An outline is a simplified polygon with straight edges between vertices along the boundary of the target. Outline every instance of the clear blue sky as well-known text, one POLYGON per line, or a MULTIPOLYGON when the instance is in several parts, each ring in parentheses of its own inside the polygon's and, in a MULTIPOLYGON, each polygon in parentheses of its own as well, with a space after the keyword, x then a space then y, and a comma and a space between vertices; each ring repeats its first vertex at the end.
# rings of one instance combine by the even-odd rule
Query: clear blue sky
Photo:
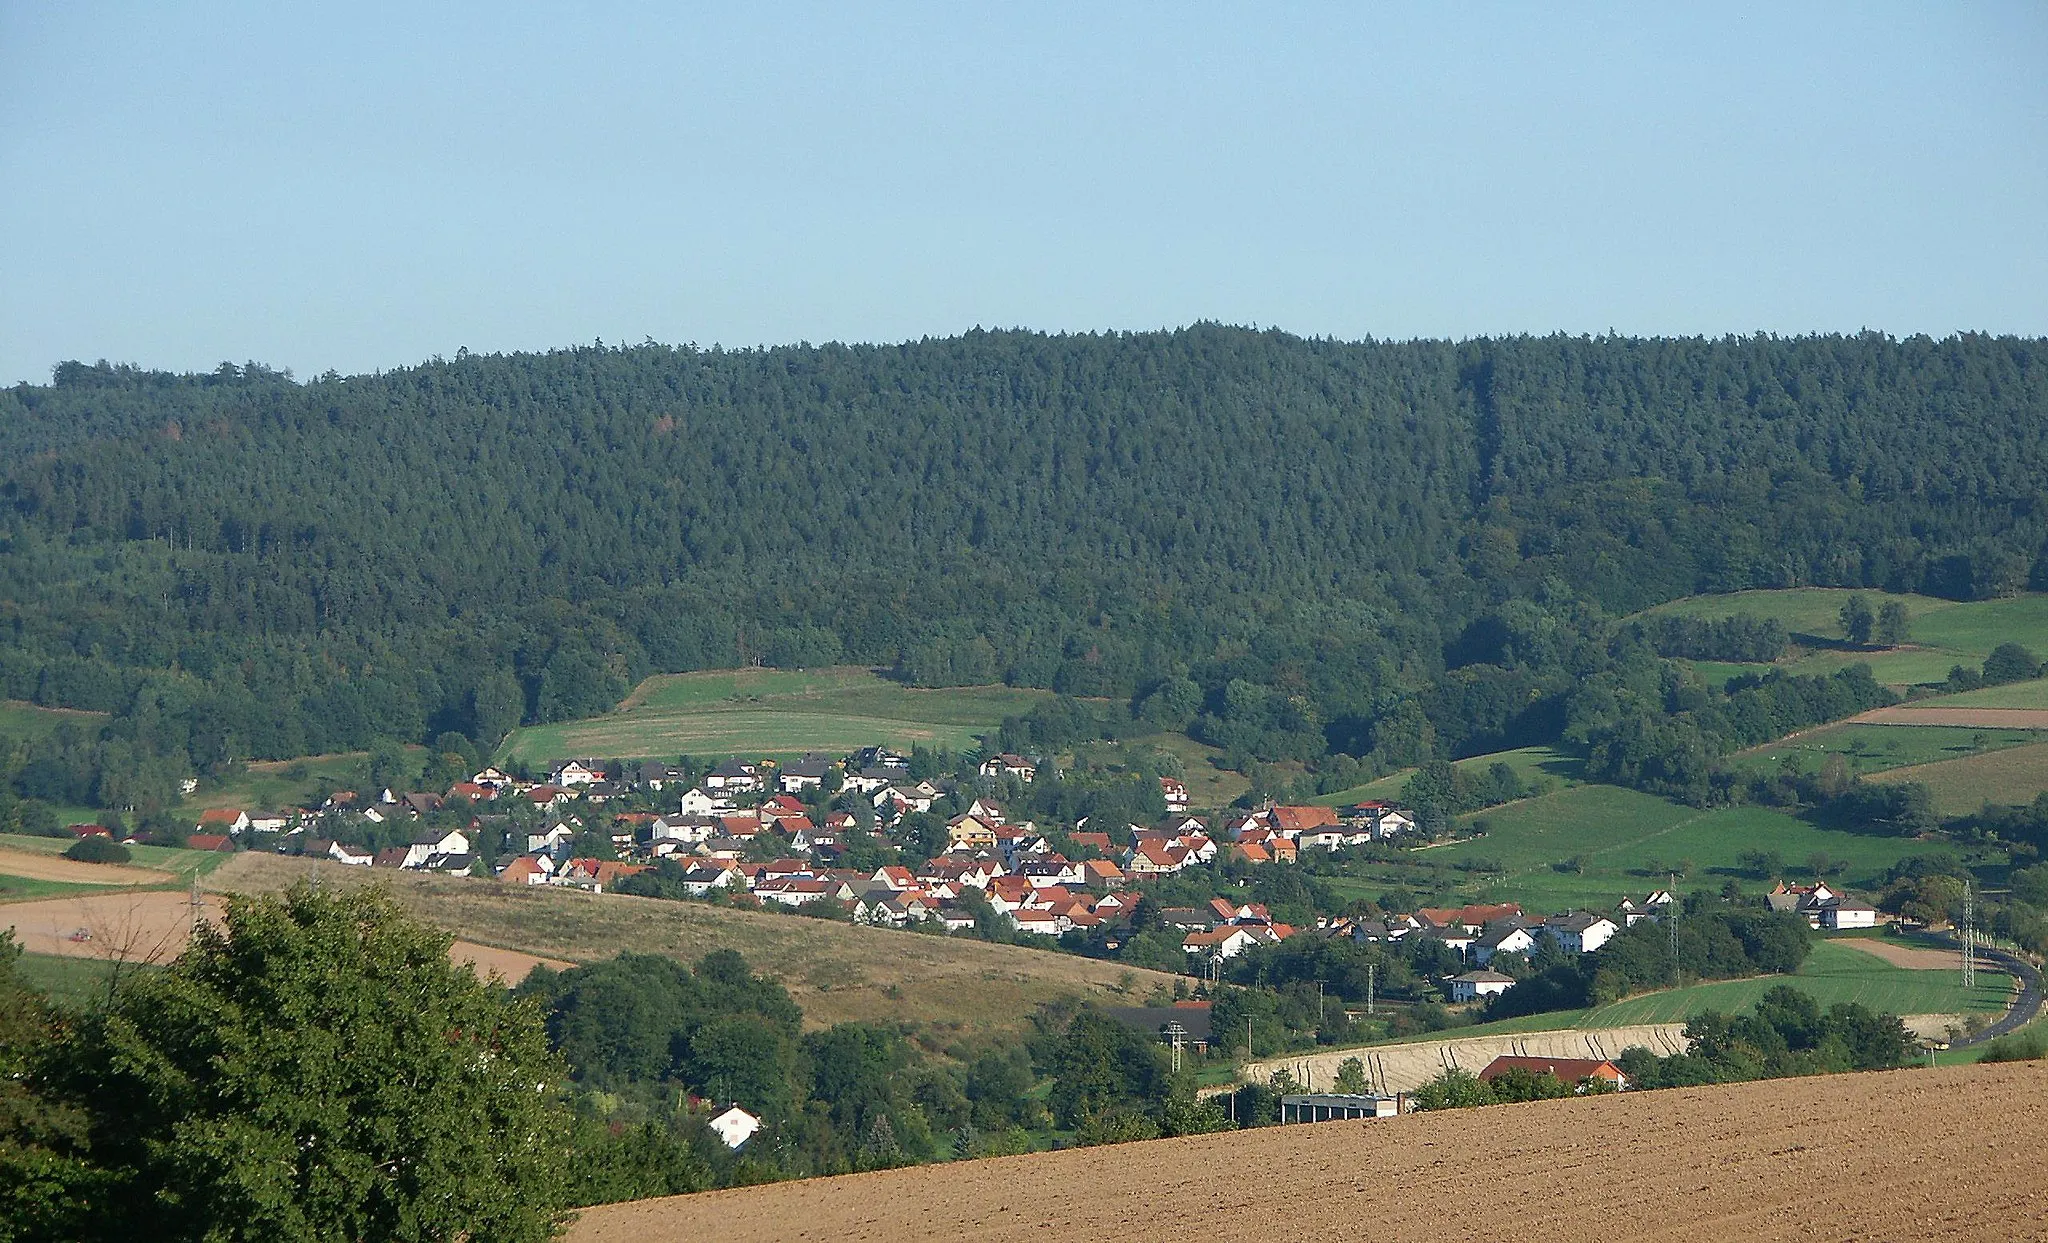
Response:
POLYGON ((0 0, 0 383, 47 380, 52 363, 75 356, 189 370, 253 358, 306 375, 396 366, 434 355, 628 339, 727 344, 901 339, 985 325, 1074 330, 1173 326, 1204 318, 1344 337, 1464 336, 1508 332, 2048 332, 2048 5, 2035 2, 1720 6, 1035 4, 842 5, 38 4, 0 0))

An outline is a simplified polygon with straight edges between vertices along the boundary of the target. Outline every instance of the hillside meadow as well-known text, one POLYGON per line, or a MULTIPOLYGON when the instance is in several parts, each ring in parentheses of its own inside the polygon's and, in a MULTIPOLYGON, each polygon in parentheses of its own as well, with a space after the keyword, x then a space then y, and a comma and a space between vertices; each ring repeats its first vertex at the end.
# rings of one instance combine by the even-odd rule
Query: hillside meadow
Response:
POLYGON ((2039 653, 2048 653, 2048 595, 2032 593, 2006 598, 1961 602, 1925 596, 1832 588, 1793 588, 1686 597, 1647 609, 1641 616, 1670 615, 1714 619, 1735 615, 1777 619, 1794 638, 1795 651, 1775 665, 1688 661, 1704 678, 1717 684, 1736 674, 1764 672, 1774 667, 1801 674, 1823 674, 1857 663, 1869 664, 1878 680, 1897 686, 1940 684, 1954 665, 1977 666, 2000 642, 2017 642, 2039 653), (1905 605, 1908 616, 1908 641, 1896 649, 1848 643, 1838 613, 1850 595, 1861 594, 1874 610, 1894 601, 1905 605))
POLYGON ((962 749, 973 747, 1007 716, 1023 714, 1051 693, 1001 686, 922 689, 891 681, 866 668, 843 667, 808 671, 749 669, 655 676, 644 681, 613 712, 600 716, 523 728, 511 734, 497 752, 498 761, 536 765, 571 757, 654 758, 693 754, 743 754, 766 757, 791 757, 814 751, 839 754, 868 745, 962 749))
POLYGON ((2048 741, 1953 759, 1892 769, 1871 775, 1871 780, 1883 783, 1918 782, 1928 787, 1937 813, 1945 817, 1977 812, 1984 804, 2027 804, 2048 790, 2048 741))
POLYGON ((694 961, 717 949, 735 949, 756 969, 779 980, 803 1008, 807 1025, 823 1026, 845 1021, 917 1024, 944 1038, 1021 1034, 1034 1007, 1060 997, 1083 997, 1111 1005, 1138 1004, 1158 985, 1170 987, 1176 977, 1046 950, 864 927, 795 915, 546 887, 528 887, 400 873, 378 873, 273 856, 242 854, 212 878, 209 889, 264 892, 317 872, 323 884, 385 883, 407 910, 468 942, 570 962, 595 962, 628 950, 694 961))
MULTIPOLYGON (((1462 817, 1468 827, 1485 824, 1484 835, 1411 853, 1414 863, 1450 866, 1481 861, 1504 868, 1500 873, 1460 871, 1459 888, 1477 899, 1517 902, 1546 914, 1574 907, 1606 908, 1628 895, 1667 885, 1673 872, 1685 864, 1680 886, 1718 885, 1722 877, 1737 876, 1746 887, 1768 886, 1772 878, 1744 873, 1739 857, 1750 850, 1778 854, 1790 878, 1804 874, 1809 857, 1822 853, 1845 867, 1838 879, 1854 888, 1872 888, 1896 860, 1929 849, 1917 841, 1820 828, 1781 812, 1753 805, 1700 809, 1619 787, 1588 784, 1462 817)), ((1367 896, 1386 886, 1339 882, 1339 887, 1367 896)))

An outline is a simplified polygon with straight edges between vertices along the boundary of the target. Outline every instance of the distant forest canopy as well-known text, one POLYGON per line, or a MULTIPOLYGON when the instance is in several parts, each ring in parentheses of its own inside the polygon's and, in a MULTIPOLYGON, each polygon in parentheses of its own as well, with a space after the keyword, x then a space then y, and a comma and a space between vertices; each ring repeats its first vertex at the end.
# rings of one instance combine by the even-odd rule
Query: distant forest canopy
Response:
POLYGON ((255 363, 196 376, 66 362, 49 385, 0 390, 0 695, 115 713, 105 741, 206 766, 463 733, 488 748, 515 725, 602 712, 647 673, 745 665, 874 664, 924 686, 997 681, 1128 700, 1139 717, 1262 760, 1362 756, 1382 766, 1600 731, 1620 719, 1706 708, 1660 656, 1733 641, 1769 650, 1776 634, 1648 632, 1610 620, 1685 594, 1808 584, 1911 590, 1965 600, 2048 584, 2048 341, 1985 337, 1570 338, 1348 343, 1207 325, 1166 333, 1064 336, 991 331, 894 346, 704 350, 651 345, 457 357, 380 375, 294 380, 255 363))

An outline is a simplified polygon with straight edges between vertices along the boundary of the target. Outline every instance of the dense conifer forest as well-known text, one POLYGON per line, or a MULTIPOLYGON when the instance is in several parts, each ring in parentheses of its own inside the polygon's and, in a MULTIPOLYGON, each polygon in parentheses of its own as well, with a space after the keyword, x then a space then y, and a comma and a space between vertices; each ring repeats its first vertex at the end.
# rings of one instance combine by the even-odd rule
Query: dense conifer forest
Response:
MULTIPOLYGON (((1776 634, 1642 627, 1616 619, 1683 594, 1805 584, 1863 586, 1978 599, 2048 581, 2048 343, 2003 337, 1571 338, 1346 343, 1207 325, 1169 333, 1065 336, 991 331, 893 346, 703 350, 650 344, 452 358, 384 374, 299 380, 253 363, 196 376, 66 362, 49 385, 0 390, 0 696, 114 713, 102 737, 70 740, 76 782, 129 782, 143 803, 178 769, 464 734, 488 749, 514 725, 601 712, 647 673, 742 665, 876 664, 924 686, 1002 681, 1127 702, 1133 715, 1248 757, 1350 772, 1563 737, 1594 745, 1609 768, 1685 794, 1706 780, 1638 757, 1653 728, 1704 731, 1742 714, 1689 686, 1663 656, 1773 646, 1776 634)), ((1810 704, 1877 702, 1881 689, 1846 684, 1747 692, 1801 725, 1810 704)))

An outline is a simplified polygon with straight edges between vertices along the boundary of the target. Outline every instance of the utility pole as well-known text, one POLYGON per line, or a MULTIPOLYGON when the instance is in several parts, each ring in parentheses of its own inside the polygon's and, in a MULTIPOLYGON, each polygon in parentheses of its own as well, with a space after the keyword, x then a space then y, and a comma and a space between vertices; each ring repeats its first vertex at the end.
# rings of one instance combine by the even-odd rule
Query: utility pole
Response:
POLYGON ((1324 981, 1317 979, 1318 991, 1318 1018, 1319 1024, 1323 1022, 1324 1018, 1324 981))
POLYGON ((1368 963, 1367 969, 1368 973, 1367 1008, 1368 1015, 1375 1014, 1376 963, 1368 963))
POLYGON ((1180 1022, 1170 1022, 1167 1028, 1171 1049, 1171 1069, 1174 1074, 1179 1074, 1182 1068, 1183 1039, 1187 1031, 1180 1022))
POLYGON ((1964 880, 1962 925, 1959 937, 1962 955, 1962 983, 1966 990, 1975 987, 1975 943, 1973 886, 1969 879, 1964 880))
POLYGON ((199 876, 196 867, 191 874, 190 896, 189 901, 191 920, 191 934, 196 939, 203 921, 203 909, 200 891, 199 876))

